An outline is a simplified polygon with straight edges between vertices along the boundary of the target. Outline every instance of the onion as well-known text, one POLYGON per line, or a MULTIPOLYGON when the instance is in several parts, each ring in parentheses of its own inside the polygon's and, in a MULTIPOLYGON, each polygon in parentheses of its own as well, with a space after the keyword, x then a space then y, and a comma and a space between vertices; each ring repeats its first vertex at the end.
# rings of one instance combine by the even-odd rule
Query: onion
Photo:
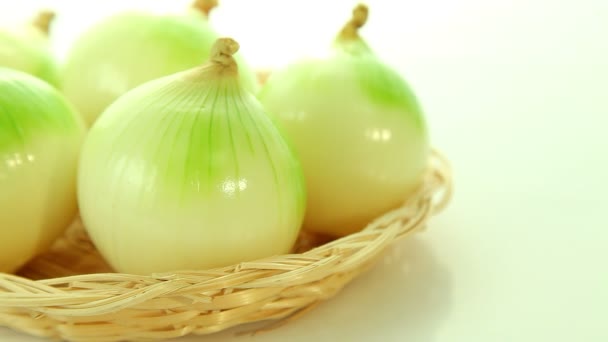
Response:
POLYGON ((427 165, 429 149, 427 129, 421 109, 412 91, 398 73, 380 61, 358 34, 358 30, 367 20, 367 7, 360 5, 353 12, 353 17, 336 38, 330 56, 298 61, 272 74, 260 94, 260 100, 292 141, 302 163, 307 184, 308 201, 304 229, 335 235, 344 235, 360 230, 374 218, 404 202, 420 182, 427 165))
MULTIPOLYGON (((63 92, 74 103, 90 126, 106 107, 127 91, 145 82, 194 67, 209 57, 211 46, 218 36, 209 23, 206 16, 216 2, 212 0, 199 0, 193 3, 192 9, 180 15, 139 12, 127 12, 114 15, 95 25, 76 40, 69 52, 63 74, 63 92)), ((244 85, 251 91, 257 91, 257 81, 254 74, 241 58, 237 56, 244 85)))
POLYGON ((84 131, 84 124, 60 93, 45 82, 22 72, 6 68, 0 68, 0 272, 12 272, 37 254, 47 249, 75 217, 77 211, 76 192, 76 173, 78 154, 84 131))
POLYGON ((122 96, 107 109, 91 129, 84 144, 79 173, 79 200, 81 215, 93 241, 101 253, 116 270, 136 274, 216 267, 288 252, 298 235, 305 208, 305 187, 300 164, 278 129, 270 120, 258 100, 241 86, 237 74, 237 66, 232 56, 238 49, 238 44, 230 38, 217 40, 208 64, 143 84, 122 96))
POLYGON ((56 61, 52 53, 48 37, 50 25, 54 17, 54 13, 50 11, 41 11, 33 22, 24 27, 0 30, 0 66, 6 67, 22 71, 37 77, 57 87, 59 84, 59 74, 56 61))

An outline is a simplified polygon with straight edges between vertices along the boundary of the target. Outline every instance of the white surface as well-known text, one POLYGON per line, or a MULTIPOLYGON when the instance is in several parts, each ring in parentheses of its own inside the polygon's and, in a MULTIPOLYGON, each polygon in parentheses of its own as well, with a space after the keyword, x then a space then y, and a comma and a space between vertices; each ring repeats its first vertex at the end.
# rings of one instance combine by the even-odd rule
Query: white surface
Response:
MULTIPOLYGON (((206 338, 189 337, 178 342, 211 341, 394 341, 435 342, 540 341, 608 341, 608 227, 607 210, 608 140, 606 136, 608 109, 608 3, 604 0, 494 0, 437 0, 396 2, 370 1, 370 20, 364 34, 382 57, 404 73, 425 105, 435 145, 443 150, 453 162, 457 192, 449 210, 432 220, 429 232, 399 244, 376 269, 355 281, 338 296, 300 319, 276 330, 256 337, 233 337, 233 331, 206 338)), ((338 25, 353 2, 336 2, 325 17, 315 16, 315 26, 305 29, 318 1, 292 2, 280 6, 281 19, 265 11, 267 1, 223 1, 223 8, 213 15, 217 25, 239 39, 255 65, 274 65, 305 50, 322 48, 322 37, 338 25), (301 46, 285 37, 290 33, 299 37, 301 46), (268 48, 285 50, 268 56, 268 48), (238 10, 239 5, 260 11, 238 10)), ((39 341, 0 329, 0 341, 39 341)), ((105 6, 118 5, 119 1, 107 1, 105 6)), ((57 31, 67 32, 68 23, 57 31)), ((68 37, 58 46, 68 46, 68 37)), ((8 6, 3 1, 0 12, 8 6)))

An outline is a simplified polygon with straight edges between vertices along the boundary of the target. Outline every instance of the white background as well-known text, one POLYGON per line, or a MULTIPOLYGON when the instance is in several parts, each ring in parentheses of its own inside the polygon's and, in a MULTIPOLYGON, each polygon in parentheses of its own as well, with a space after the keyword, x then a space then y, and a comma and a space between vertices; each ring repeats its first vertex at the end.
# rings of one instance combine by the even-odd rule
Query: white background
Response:
MULTIPOLYGON (((593 342, 608 341, 608 137, 608 0, 480 0, 370 1, 370 19, 363 33, 379 55, 405 75, 424 104, 434 143, 453 161, 457 193, 448 210, 432 221, 428 232, 398 244, 372 272, 365 274, 335 298, 296 321, 262 336, 233 338, 233 331, 206 338, 187 338, 182 341, 404 341, 421 342, 578 341, 593 342)), ((218 30, 237 39, 253 66, 276 66, 300 55, 322 51, 348 16, 354 1, 251 1, 223 0, 211 18, 218 30)), ((47 1, 0 1, 0 18, 3 24, 23 18, 38 5, 51 5, 61 13, 53 32, 58 55, 64 55, 77 32, 107 13, 131 7, 178 11, 189 1, 47 1)), ((0 341, 38 341, 0 328, 0 341)))

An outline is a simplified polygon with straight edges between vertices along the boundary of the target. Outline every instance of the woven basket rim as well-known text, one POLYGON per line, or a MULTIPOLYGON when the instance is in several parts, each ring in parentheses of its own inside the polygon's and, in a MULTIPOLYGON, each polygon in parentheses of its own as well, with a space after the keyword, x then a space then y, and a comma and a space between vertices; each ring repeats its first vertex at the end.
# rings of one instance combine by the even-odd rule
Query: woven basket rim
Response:
MULTIPOLYGON (((452 196, 452 180, 448 160, 434 149, 431 157, 429 171, 418 190, 402 206, 379 217, 361 231, 319 245, 305 252, 288 254, 246 262, 219 268, 154 274, 145 276, 120 273, 93 273, 53 277, 35 280, 23 275, 0 273, 0 324, 33 335, 79 341, 119 341, 125 339, 161 339, 182 336, 188 334, 208 334, 241 324, 271 319, 282 319, 304 311, 339 292, 348 282, 371 266, 384 250, 396 240, 425 228, 429 217, 445 208, 452 196), (91 320, 102 322, 107 331, 90 331, 91 320), (129 321, 140 322, 137 327, 130 325, 129 321)), ((66 249, 78 249, 80 245, 89 245, 81 227, 66 234, 66 249)), ((43 257, 26 266, 25 272, 54 266, 52 258, 43 257)), ((83 249, 85 257, 90 251, 83 249)))

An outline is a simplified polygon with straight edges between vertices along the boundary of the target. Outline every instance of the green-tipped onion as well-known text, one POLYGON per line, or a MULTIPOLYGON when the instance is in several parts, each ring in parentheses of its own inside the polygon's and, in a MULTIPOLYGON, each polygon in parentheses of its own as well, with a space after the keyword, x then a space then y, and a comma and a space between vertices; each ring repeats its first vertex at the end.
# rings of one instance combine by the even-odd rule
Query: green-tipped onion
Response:
POLYGON ((305 186, 299 163, 276 126, 271 121, 256 98, 242 87, 232 55, 239 48, 232 39, 220 39, 214 46, 209 62, 204 65, 141 85, 120 98, 107 109, 91 129, 84 144, 79 174, 79 203, 83 220, 95 245, 116 270, 136 274, 216 267, 288 252, 297 238, 305 208, 305 186))
MULTIPOLYGON (((197 66, 202 61, 208 59, 211 47, 218 36, 207 20, 206 14, 210 9, 210 0, 200 0, 195 2, 192 9, 180 15, 142 12, 127 12, 114 15, 95 25, 76 40, 68 55, 63 74, 63 92, 74 103, 90 126, 104 110, 121 95, 141 84, 152 80, 197 66)), ((237 55, 243 84, 254 93, 257 89, 257 79, 241 58, 237 55)))
POLYGON ((76 174, 78 154, 84 131, 84 124, 60 93, 45 82, 22 72, 6 68, 0 68, 0 272, 10 272, 15 270, 37 254, 47 249, 75 217, 77 209, 76 196, 76 174))
POLYGON ((413 93, 400 75, 378 59, 359 35, 358 30, 367 20, 367 8, 361 4, 353 11, 354 15, 336 39, 331 55, 325 58, 302 60, 272 74, 260 94, 261 101, 282 127, 294 145, 302 163, 307 183, 308 203, 304 225, 305 229, 337 235, 344 235, 361 229, 374 218, 404 202, 409 194, 417 187, 426 168, 429 149, 427 130, 421 109, 413 93))
POLYGON ((52 12, 46 11, 42 11, 31 24, 24 27, 11 29, 6 28, 0 31, 0 67, 6 67, 21 71, 37 77, 56 87, 59 87, 59 73, 56 61, 51 50, 48 37, 49 26, 54 16, 52 12))

